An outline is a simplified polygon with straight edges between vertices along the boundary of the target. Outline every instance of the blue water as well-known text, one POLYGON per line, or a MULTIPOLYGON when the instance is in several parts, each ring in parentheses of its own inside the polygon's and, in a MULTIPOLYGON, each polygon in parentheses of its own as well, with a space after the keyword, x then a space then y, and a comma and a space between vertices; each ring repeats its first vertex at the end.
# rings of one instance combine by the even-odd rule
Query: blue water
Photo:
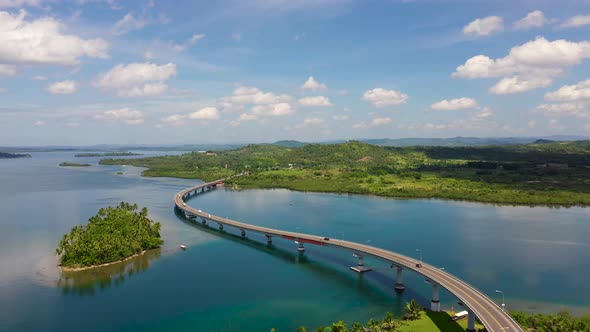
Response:
MULTIPOLYGON (((274 248, 269 249, 260 235, 248 234, 249 240, 241 240, 231 228, 226 235, 190 223, 174 214, 172 200, 175 193, 198 182, 194 180, 140 178, 140 168, 96 165, 99 158, 73 158, 73 152, 33 153, 32 159, 0 160, 0 331, 151 331, 174 330, 209 331, 266 331, 273 327, 281 331, 292 331, 301 325, 313 327, 341 319, 364 321, 371 317, 381 317, 387 310, 399 313, 405 301, 414 297, 427 306, 431 291, 422 279, 408 272, 404 276, 407 289, 401 296, 393 292, 394 272, 385 263, 370 259, 365 262, 375 270, 360 277, 348 268, 357 262, 350 252, 329 248, 308 246, 304 256, 297 255, 295 243, 275 238, 274 248), (163 248, 125 263, 75 274, 60 274, 56 267, 57 260, 52 254, 59 239, 74 225, 83 223, 100 208, 127 200, 148 207, 151 217, 162 222, 163 248), (90 162, 89 168, 63 168, 56 166, 63 161, 90 162), (178 244, 188 245, 188 251, 178 251, 178 244)), ((292 192, 285 190, 258 190, 236 191, 220 189, 189 200, 190 205, 214 214, 261 225, 367 243, 415 257, 419 248, 426 262, 439 266, 471 283, 499 301, 496 288, 505 292, 507 307, 532 311, 553 311, 564 306, 577 313, 590 313, 590 289, 586 282, 590 269, 590 208, 513 207, 437 200, 398 200, 364 196, 292 192)), ((442 294, 443 309, 458 308, 456 301, 450 294, 442 294)))

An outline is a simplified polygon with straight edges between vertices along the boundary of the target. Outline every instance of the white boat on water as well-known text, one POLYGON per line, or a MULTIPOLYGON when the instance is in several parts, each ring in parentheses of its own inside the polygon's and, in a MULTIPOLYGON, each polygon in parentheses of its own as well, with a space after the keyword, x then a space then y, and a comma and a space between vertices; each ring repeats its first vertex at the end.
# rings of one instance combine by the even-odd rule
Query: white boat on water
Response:
POLYGON ((184 245, 180 245, 179 247, 184 250, 188 249, 186 248, 188 247, 184 245))

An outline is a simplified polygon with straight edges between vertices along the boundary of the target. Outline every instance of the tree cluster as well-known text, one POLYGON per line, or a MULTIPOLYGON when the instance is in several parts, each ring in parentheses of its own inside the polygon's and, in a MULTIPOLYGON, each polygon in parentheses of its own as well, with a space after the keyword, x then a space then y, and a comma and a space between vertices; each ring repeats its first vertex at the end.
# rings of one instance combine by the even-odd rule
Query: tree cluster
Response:
POLYGON ((60 241, 55 253, 60 256, 60 265, 67 267, 85 267, 103 264, 121 260, 149 249, 159 247, 163 242, 160 237, 160 223, 152 221, 147 216, 148 212, 146 207, 138 211, 138 204, 130 204, 122 201, 118 206, 114 207, 101 208, 96 215, 90 218, 87 225, 74 226, 70 233, 64 235, 60 241))

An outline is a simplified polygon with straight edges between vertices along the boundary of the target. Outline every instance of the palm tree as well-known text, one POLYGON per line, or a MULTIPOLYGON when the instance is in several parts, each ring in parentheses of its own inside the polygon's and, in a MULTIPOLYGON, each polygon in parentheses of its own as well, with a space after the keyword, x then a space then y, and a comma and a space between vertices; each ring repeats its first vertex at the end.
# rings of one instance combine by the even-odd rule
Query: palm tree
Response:
POLYGON ((420 313, 421 315, 422 308, 415 299, 413 299, 406 303, 405 310, 406 314, 405 318, 409 320, 416 320, 420 318, 420 313))

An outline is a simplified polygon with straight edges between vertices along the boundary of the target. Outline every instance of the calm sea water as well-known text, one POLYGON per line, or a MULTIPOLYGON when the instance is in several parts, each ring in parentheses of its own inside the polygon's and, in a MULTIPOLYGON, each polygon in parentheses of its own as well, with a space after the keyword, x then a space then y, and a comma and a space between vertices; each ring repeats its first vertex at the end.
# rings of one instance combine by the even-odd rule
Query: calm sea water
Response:
MULTIPOLYGON (((252 234, 244 241, 231 229, 225 234, 187 222, 174 214, 172 200, 175 193, 198 182, 193 180, 140 178, 140 168, 96 165, 98 158, 74 158, 72 152, 34 153, 32 159, 0 160, 0 331, 151 331, 174 330, 199 331, 266 331, 273 327, 281 331, 293 331, 300 325, 314 327, 340 319, 364 321, 371 317, 380 317, 387 311, 400 312, 405 301, 414 297, 427 306, 431 289, 422 279, 411 273, 404 274, 407 290, 400 296, 393 291, 394 273, 387 264, 371 259, 365 260, 375 271, 361 276, 348 269, 357 262, 350 251, 308 246, 305 255, 298 256, 295 243, 275 238, 275 248, 267 248, 263 236, 252 234), (162 222, 163 248, 128 262, 80 273, 61 274, 56 268, 57 260, 52 254, 59 239, 74 225, 83 223, 100 208, 121 201, 135 202, 149 209, 151 217, 162 222), (79 161, 94 164, 87 168, 61 168, 56 165, 63 161, 79 161), (188 251, 178 251, 178 244, 188 245, 188 251)), ((363 196, 290 192, 286 190, 260 190, 236 191, 220 189, 189 200, 189 205, 218 215, 261 225, 368 243, 416 257, 419 248, 426 262, 439 266, 471 283, 499 301, 496 288, 505 292, 507 307, 529 311, 554 311, 564 306, 577 313, 590 313, 590 289, 587 277, 590 273, 590 208, 514 207, 434 200, 397 200, 363 196)), ((458 308, 457 302, 450 294, 442 294, 442 308, 458 308)))

